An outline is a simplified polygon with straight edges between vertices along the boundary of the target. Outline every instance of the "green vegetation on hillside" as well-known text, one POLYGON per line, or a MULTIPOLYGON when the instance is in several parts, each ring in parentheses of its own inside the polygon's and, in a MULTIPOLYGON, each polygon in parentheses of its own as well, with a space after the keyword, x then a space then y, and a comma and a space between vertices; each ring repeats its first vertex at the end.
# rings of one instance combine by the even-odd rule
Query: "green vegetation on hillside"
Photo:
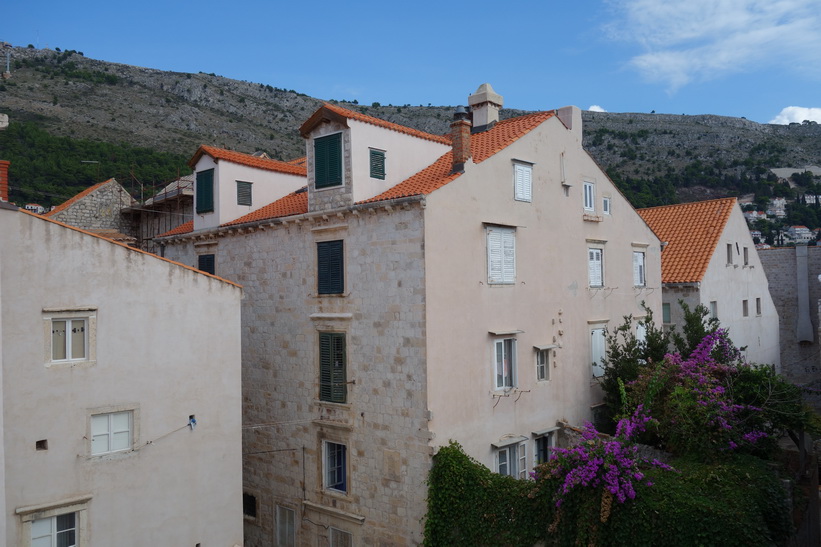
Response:
POLYGON ((158 186, 191 172, 185 156, 136 147, 124 143, 115 144, 53 136, 33 123, 11 123, 8 128, 0 133, 0 158, 11 162, 9 172, 10 200, 19 204, 35 202, 45 206, 57 205, 88 187, 109 178, 116 178, 139 199, 141 191, 149 196, 158 186))

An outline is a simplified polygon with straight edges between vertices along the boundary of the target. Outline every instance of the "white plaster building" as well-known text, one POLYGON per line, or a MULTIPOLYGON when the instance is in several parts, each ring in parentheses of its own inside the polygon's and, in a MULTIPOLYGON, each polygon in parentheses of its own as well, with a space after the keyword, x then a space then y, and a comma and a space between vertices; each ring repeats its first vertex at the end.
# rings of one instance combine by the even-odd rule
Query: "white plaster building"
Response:
MULTIPOLYGON (((474 128, 467 113, 457 113, 451 138, 431 135, 327 104, 318 110, 300 128, 306 141, 308 185, 244 216, 217 224, 204 217, 161 237, 167 256, 190 265, 212 265, 216 274, 243 284, 243 360, 246 541, 251 545, 413 545, 420 542, 425 511, 425 481, 436 449, 454 439, 472 456, 494 470, 521 478, 549 452, 558 420, 580 423, 591 418, 602 397, 595 377, 604 351, 604 328, 620 325, 624 315, 643 316, 642 301, 658 316, 661 310, 660 241, 582 148, 581 111, 572 107, 498 121, 502 98, 485 84, 470 99, 474 128)), ((223 161, 212 167, 198 159, 195 171, 215 169, 215 195, 223 195, 223 161)))
POLYGON ((243 544, 241 502, 240 286, 221 279, 0 203, 0 391, 2 397, 0 459, 0 543, 10 546, 76 545, 81 546, 232 546, 243 544))
POLYGON ((683 327, 683 312, 678 303, 682 299, 692 309, 702 303, 728 332, 735 346, 746 347, 746 358, 752 362, 780 365, 778 315, 769 291, 768 282, 751 235, 735 197, 715 200, 649 208, 637 210, 665 245, 662 258, 663 302, 663 321, 665 325, 683 327))

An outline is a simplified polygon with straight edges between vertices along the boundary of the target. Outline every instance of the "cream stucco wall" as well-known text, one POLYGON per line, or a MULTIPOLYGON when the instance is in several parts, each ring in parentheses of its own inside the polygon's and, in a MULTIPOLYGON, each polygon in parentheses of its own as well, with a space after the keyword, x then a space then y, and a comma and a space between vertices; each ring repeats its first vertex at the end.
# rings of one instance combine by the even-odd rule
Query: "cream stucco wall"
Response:
POLYGON ((532 458, 532 434, 556 425, 557 419, 579 424, 592 418, 591 406, 602 401, 597 384, 592 378, 590 332, 594 326, 620 326, 624 315, 643 316, 642 300, 658 315, 661 308, 659 241, 580 146, 581 122, 578 109, 574 109, 573 130, 569 130, 555 117, 481 164, 467 164, 465 174, 428 197, 425 218, 427 310, 428 388, 435 447, 454 439, 460 442, 469 454, 493 469, 494 455, 491 445, 507 437, 526 437, 530 442, 528 459, 532 458), (516 277, 513 285, 488 285, 485 227, 489 224, 516 227, 516 277), (514 335, 517 341, 518 379, 515 390, 494 390, 493 341, 498 338, 492 332, 521 331, 514 335), (514 200, 513 160, 533 163, 533 200, 528 203, 514 200), (588 288, 587 250, 590 246, 604 249, 605 288, 588 288), (534 346, 556 344, 549 381, 536 381, 534 346), (632 251, 646 252, 647 287, 633 287, 632 251), (584 180, 596 183, 596 213, 584 220, 582 187, 584 180), (602 196, 611 198, 612 215, 601 214, 602 196), (566 185, 562 185, 562 154, 566 185))
POLYGON ((779 325, 777 312, 769 291, 767 278, 740 207, 736 204, 726 224, 700 287, 700 302, 709 309, 711 301, 717 301, 718 317, 722 327, 728 329, 730 337, 737 347, 747 347, 746 358, 752 362, 780 365, 779 325), (727 245, 731 245, 733 250, 733 264, 729 265, 727 259, 727 245), (761 298, 761 315, 756 313, 756 298, 761 298), (743 315, 743 300, 748 301, 748 317, 743 315), (748 251, 748 265, 744 264, 744 248, 748 251))
POLYGON ((1 251, 0 298, 2 305, 3 427, 6 545, 25 545, 28 531, 24 519, 76 499, 82 499, 80 545, 204 545, 231 546, 242 542, 239 300, 242 292, 238 286, 21 212, 0 210, 1 251), (93 360, 59 364, 49 363, 50 314, 92 315, 89 348, 93 360), (118 409, 134 410, 133 449, 102 456, 90 455, 90 415, 118 409), (36 441, 47 440, 47 450, 35 450, 36 441), (193 431, 187 425, 191 414, 199 423, 193 431))
POLYGON ((214 168, 214 212, 199 214, 194 213, 194 230, 213 228, 241 217, 275 201, 280 198, 306 185, 306 177, 255 168, 230 162, 225 160, 217 161, 207 155, 203 155, 195 167, 195 173, 214 168), (237 181, 252 182, 252 206, 245 206, 237 204, 237 181))

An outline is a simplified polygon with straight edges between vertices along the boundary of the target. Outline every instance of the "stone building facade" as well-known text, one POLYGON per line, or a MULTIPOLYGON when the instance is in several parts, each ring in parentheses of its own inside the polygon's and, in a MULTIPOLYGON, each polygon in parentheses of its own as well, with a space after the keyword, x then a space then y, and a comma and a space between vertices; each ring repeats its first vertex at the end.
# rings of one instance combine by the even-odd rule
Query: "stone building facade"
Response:
POLYGON ((112 230, 133 237, 137 234, 136 226, 129 217, 121 215, 121 209, 137 204, 123 186, 114 179, 110 179, 88 188, 46 213, 46 217, 66 224, 88 230, 112 230))

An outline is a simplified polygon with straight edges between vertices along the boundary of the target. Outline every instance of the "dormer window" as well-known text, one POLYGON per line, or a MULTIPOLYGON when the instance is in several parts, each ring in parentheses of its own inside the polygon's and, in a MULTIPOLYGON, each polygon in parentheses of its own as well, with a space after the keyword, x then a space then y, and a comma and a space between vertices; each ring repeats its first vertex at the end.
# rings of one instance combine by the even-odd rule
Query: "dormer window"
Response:
POLYGON ((385 180, 386 169, 385 166, 385 150, 370 149, 370 177, 381 180, 385 180))
POLYGON ((315 187, 318 189, 342 185, 342 133, 336 133, 314 139, 315 187))
POLYGON ((195 189, 196 199, 196 214, 202 214, 214 211, 214 169, 207 170, 196 172, 196 185, 195 189))

